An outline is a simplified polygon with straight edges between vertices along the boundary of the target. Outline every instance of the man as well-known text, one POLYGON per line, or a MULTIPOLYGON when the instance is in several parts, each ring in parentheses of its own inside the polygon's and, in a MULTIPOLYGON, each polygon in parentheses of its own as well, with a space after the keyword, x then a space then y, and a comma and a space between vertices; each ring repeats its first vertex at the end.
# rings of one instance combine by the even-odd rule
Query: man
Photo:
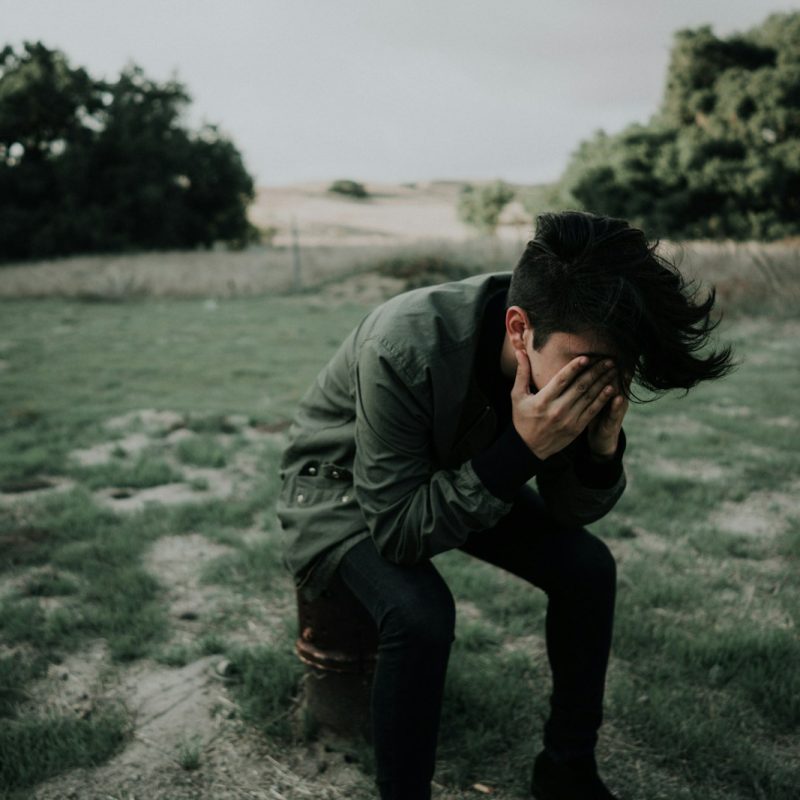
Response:
POLYGON ((547 592, 546 642, 553 683, 542 751, 535 760, 531 791, 538 800, 595 800, 613 798, 598 775, 594 756, 611 641, 615 594, 615 563, 607 547, 583 527, 608 513, 625 489, 623 420, 629 405, 631 381, 657 392, 723 376, 731 369, 730 349, 698 357, 714 325, 708 321, 715 293, 699 304, 675 268, 654 253, 641 231, 620 220, 576 212, 540 215, 536 233, 513 273, 492 273, 399 294, 368 314, 342 344, 299 403, 282 463, 283 488, 277 510, 286 535, 285 561, 302 592, 311 599, 334 580, 348 587, 375 620, 380 638, 372 692, 372 713, 378 787, 382 798, 429 799, 445 676, 454 629, 454 601, 430 558, 453 547, 508 570, 547 592))

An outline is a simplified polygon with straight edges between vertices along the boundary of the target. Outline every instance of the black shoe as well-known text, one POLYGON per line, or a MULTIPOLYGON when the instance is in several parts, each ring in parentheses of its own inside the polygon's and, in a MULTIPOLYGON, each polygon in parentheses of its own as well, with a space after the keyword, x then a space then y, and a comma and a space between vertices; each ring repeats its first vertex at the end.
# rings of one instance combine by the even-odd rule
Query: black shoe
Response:
POLYGON ((618 798, 607 789, 598 775, 594 755, 564 762, 556 762, 544 750, 535 759, 531 789, 532 796, 538 800, 618 800, 618 798))

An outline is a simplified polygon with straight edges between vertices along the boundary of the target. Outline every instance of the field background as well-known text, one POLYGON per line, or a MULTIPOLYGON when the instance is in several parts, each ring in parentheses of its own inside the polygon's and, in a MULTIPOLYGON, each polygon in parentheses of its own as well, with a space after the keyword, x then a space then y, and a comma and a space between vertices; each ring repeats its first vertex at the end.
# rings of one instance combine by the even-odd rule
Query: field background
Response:
MULTIPOLYGON (((457 262, 473 271, 512 268, 531 230, 511 210, 497 240, 476 240, 455 218, 455 183, 379 188, 367 203, 331 197, 318 185, 263 191, 253 213, 258 224, 277 228, 272 245, 237 253, 221 251, 80 258, 0 269, 0 736, 0 798, 371 798, 369 749, 296 727, 294 700, 301 671, 292 652, 295 607, 291 583, 279 565, 279 530, 274 509, 283 436, 298 398, 341 340, 370 308, 423 274, 457 262), (295 241, 299 244, 300 283, 295 273, 295 241)), ((794 242, 774 244, 664 243, 690 274, 717 285, 725 313, 717 338, 733 343, 741 366, 725 381, 631 409, 626 421, 628 490, 611 515, 591 527, 611 546, 620 568, 617 617, 599 759, 608 781, 624 798, 790 800, 800 784, 800 646, 796 630, 800 613, 800 427, 795 406, 800 387, 800 259, 794 242)), ((458 628, 448 678, 435 797, 479 797, 478 783, 499 798, 524 798, 550 690, 543 640, 544 596, 513 578, 454 551, 435 558, 458 599, 458 628)))
MULTIPOLYGON (((452 180, 416 184, 369 184, 370 199, 356 200, 327 192, 323 183, 261 189, 249 213, 254 224, 271 235, 271 243, 236 252, 221 249, 197 251, 75 257, 0 267, 0 298, 44 297, 55 296, 107 300, 153 297, 228 297, 280 293, 334 283, 336 295, 349 296, 354 292, 365 300, 379 299, 398 285, 375 286, 374 268, 390 258, 434 257, 455 261, 474 271, 512 269, 534 229, 531 216, 516 199, 504 209, 495 238, 477 237, 457 218, 457 195, 464 184, 452 180), (341 280, 366 272, 370 282, 341 280)), ((685 243, 663 242, 664 252, 675 256, 687 274, 715 284, 728 306, 738 311, 796 313, 800 303, 800 243, 794 240, 767 244, 701 241, 685 243)))

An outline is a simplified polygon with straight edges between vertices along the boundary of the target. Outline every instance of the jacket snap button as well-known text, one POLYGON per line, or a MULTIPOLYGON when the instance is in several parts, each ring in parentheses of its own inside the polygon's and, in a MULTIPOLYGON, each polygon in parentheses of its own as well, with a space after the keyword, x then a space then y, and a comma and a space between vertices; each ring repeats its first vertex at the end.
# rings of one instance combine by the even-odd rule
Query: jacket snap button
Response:
POLYGON ((299 503, 303 503, 305 498, 303 494, 301 493, 297 495, 297 502, 299 503))

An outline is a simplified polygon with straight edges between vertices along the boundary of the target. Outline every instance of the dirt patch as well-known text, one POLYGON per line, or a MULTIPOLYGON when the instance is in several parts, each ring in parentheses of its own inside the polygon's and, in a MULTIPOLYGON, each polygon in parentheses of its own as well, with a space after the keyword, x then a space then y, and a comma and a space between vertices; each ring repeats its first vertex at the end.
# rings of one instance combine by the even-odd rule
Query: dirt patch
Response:
POLYGON ((46 676, 27 688, 29 699, 26 704, 38 714, 76 715, 82 718, 90 717, 97 699, 105 694, 103 683, 109 664, 107 645, 104 641, 99 640, 89 644, 78 653, 69 654, 60 664, 50 664, 46 676))
MULTIPOLYGON (((145 660, 112 671, 102 641, 52 667, 46 678, 36 683, 30 699, 37 709, 56 709, 87 717, 100 699, 120 701, 132 715, 133 735, 123 750, 99 768, 75 770, 38 785, 30 796, 40 800, 130 798, 204 798, 224 800, 236 798, 328 798, 332 800, 372 797, 372 785, 344 746, 334 745, 325 736, 312 744, 281 748, 238 719, 238 709, 220 672, 221 655, 202 656, 177 669, 145 660), (186 769, 186 752, 193 752, 197 768, 186 769)), ((223 638, 263 643, 279 632, 278 611, 250 597, 245 623, 238 629, 227 608, 242 601, 229 588, 201 584, 200 575, 208 564, 235 551, 232 547, 211 541, 197 532, 160 538, 145 555, 144 564, 164 585, 174 632, 171 644, 191 643, 211 617, 227 620, 223 638)))
MULTIPOLYGON (((186 417, 178 412, 149 409, 140 409, 106 420, 105 427, 110 431, 126 433, 123 438, 71 451, 70 456, 81 465, 99 466, 116 457, 124 458, 152 447, 161 450, 163 460, 181 474, 184 480, 140 489, 125 487, 104 487, 94 492, 93 496, 99 505, 121 512, 132 512, 140 510, 151 504, 171 505, 200 502, 210 499, 224 499, 247 491, 258 476, 259 455, 250 448, 236 452, 224 468, 202 467, 184 463, 177 458, 172 449, 180 443, 198 435, 185 427, 186 417)), ((245 415, 229 415, 220 422, 228 432, 215 433, 215 439, 224 447, 232 445, 235 434, 241 434, 248 443, 257 445, 272 440, 280 447, 286 437, 282 431, 260 430, 253 428, 245 415)))
POLYGON ((118 688, 135 720, 135 734, 121 753, 99 768, 75 770, 39 785, 31 796, 40 800, 130 798, 212 798, 269 797, 270 773, 242 742, 236 726, 225 719, 233 705, 221 684, 212 677, 213 657, 207 657, 178 669, 156 666, 148 662, 137 663, 122 676, 118 688), (181 766, 181 747, 197 747, 198 770, 188 771, 181 766), (229 747, 225 764, 214 764, 213 754, 220 749, 224 738, 232 739, 237 745, 229 747))
POLYGON ((456 608, 456 620, 464 620, 472 622, 479 621, 484 622, 485 620, 483 613, 478 606, 471 601, 462 599, 455 600, 456 608))
POLYGON ((213 542, 198 533, 190 533, 185 535, 165 537, 158 540, 147 554, 145 564, 164 586, 173 632, 169 646, 190 646, 196 643, 198 633, 219 628, 219 635, 227 644, 262 645, 271 643, 281 634, 284 617, 292 611, 291 599, 271 604, 256 594, 243 595, 228 587, 203 582, 201 577, 204 569, 215 560, 235 552, 232 547, 213 542))
POLYGON ((529 634, 511 639, 503 643, 502 649, 507 652, 521 652, 525 654, 535 663, 543 665, 547 665, 547 652, 546 641, 543 636, 535 634, 529 634))
POLYGON ((790 614, 774 602, 773 598, 759 597, 755 583, 745 583, 740 587, 733 589, 724 589, 715 598, 726 605, 726 613, 722 615, 715 628, 719 630, 735 628, 741 623, 755 623, 764 628, 777 628, 785 630, 790 630, 794 628, 794 622, 790 614))
POLYGON ((604 542, 608 547, 617 565, 620 585, 628 580, 625 574, 624 567, 628 562, 636 562, 643 558, 648 559, 662 554, 675 547, 680 546, 680 542, 674 540, 668 541, 657 533, 652 532, 632 523, 627 523, 623 529, 624 536, 612 538, 603 538, 604 542))
POLYGON ((105 487, 94 492, 93 497, 99 505, 121 512, 133 512, 141 510, 151 504, 168 505, 197 502, 212 498, 224 498, 229 496, 232 482, 221 470, 202 470, 202 477, 208 481, 208 488, 199 490, 188 483, 180 482, 164 484, 143 489, 136 489, 105 487))
POLYGON ((138 409, 107 420, 104 425, 108 430, 119 431, 138 430, 150 436, 162 436, 178 427, 182 427, 185 421, 183 415, 177 412, 167 410, 145 409, 138 409))
POLYGON ((800 423, 796 418, 788 416, 778 416, 780 417, 775 417, 764 420, 765 424, 775 427, 786 428, 792 429, 798 427, 800 423))
POLYGON ((124 451, 123 455, 133 455, 143 450, 151 444, 151 438, 145 433, 133 433, 119 440, 100 443, 88 448, 72 450, 70 456, 82 466, 91 466, 104 464, 110 461, 116 452, 124 451))
POLYGON ((800 481, 796 481, 786 491, 761 491, 752 493, 744 500, 740 502, 727 501, 709 517, 709 521, 714 527, 729 533, 759 538, 776 536, 786 531, 790 523, 789 517, 800 515, 800 481))
POLYGON ((713 482, 722 480, 730 477, 729 471, 715 462, 698 459, 679 460, 660 457, 655 456, 642 460, 639 466, 648 471, 665 477, 678 478, 684 478, 692 480, 713 482))
POLYGON ((715 414, 731 418, 745 418, 753 416, 753 409, 747 406, 737 405, 713 404, 707 406, 708 410, 715 414))
POLYGON ((717 432, 714 427, 686 415, 681 414, 677 414, 650 421, 649 428, 652 433, 657 435, 662 434, 679 437, 693 437, 711 434, 717 432))
POLYGON ((226 605, 230 605, 234 598, 233 592, 225 587, 201 584, 201 575, 204 568, 215 559, 233 553, 233 548, 210 541, 197 532, 184 535, 164 537, 156 542, 145 557, 145 567, 157 577, 166 590, 166 601, 172 621, 173 633, 171 644, 190 644, 206 623, 222 616, 226 605))

